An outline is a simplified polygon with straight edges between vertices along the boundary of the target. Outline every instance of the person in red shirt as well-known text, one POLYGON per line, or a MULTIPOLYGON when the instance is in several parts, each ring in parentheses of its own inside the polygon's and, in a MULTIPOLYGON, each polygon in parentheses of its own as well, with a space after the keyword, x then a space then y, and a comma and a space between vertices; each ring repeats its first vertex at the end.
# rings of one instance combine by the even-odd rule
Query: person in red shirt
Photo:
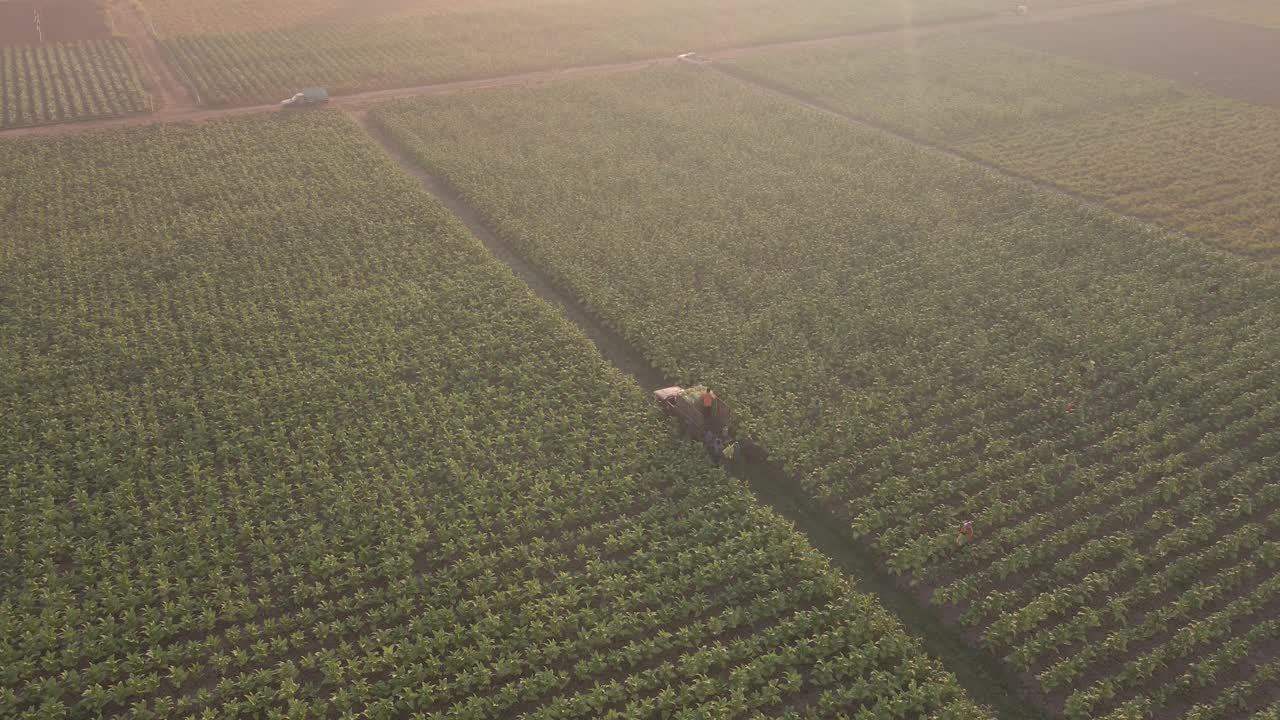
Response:
POLYGON ((714 394, 709 388, 704 390, 701 397, 704 420, 710 423, 715 398, 714 394))

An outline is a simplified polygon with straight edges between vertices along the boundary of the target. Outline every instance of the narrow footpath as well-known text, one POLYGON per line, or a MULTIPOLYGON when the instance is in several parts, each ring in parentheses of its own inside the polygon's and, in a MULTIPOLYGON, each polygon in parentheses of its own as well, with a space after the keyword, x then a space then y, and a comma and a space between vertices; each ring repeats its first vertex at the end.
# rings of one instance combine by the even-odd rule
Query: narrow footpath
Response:
POLYGON ((531 265, 487 226, 477 211, 448 186, 421 167, 400 148, 396 142, 367 117, 367 111, 354 111, 347 114, 379 143, 406 172, 419 180, 425 189, 441 201, 491 253, 505 264, 540 298, 561 311, 564 316, 584 332, 608 361, 632 377, 647 392, 669 386, 661 374, 630 348, 622 336, 594 320, 585 308, 569 294, 560 291, 547 276, 531 265))
MULTIPOLYGON (((731 472, 749 485, 758 500, 792 523, 829 562, 847 576, 859 591, 876 596, 881 604, 895 615, 908 633, 919 639, 927 651, 945 664, 975 701, 990 706, 1001 720, 1047 720, 1044 696, 1006 669, 994 655, 965 643, 959 628, 945 624, 937 613, 878 565, 868 548, 844 535, 838 521, 806 498, 780 465, 770 462, 733 468, 731 472)), ((348 113, 403 169, 455 214, 487 249, 505 264, 539 296, 587 335, 605 358, 631 377, 646 391, 672 385, 624 337, 604 326, 565 291, 496 234, 477 211, 444 182, 422 168, 362 110, 348 113)))

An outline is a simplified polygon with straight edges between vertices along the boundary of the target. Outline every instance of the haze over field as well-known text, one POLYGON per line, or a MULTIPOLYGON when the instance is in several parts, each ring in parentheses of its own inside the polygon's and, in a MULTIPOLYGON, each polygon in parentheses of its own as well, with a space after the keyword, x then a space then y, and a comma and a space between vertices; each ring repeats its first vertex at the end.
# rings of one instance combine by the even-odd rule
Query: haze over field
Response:
POLYGON ((1280 100, 1269 69, 1280 66, 1280 16, 1270 0, 746 0, 636 3, 617 0, 0 0, 0 718, 750 719, 1047 720, 1280 720, 1280 100))

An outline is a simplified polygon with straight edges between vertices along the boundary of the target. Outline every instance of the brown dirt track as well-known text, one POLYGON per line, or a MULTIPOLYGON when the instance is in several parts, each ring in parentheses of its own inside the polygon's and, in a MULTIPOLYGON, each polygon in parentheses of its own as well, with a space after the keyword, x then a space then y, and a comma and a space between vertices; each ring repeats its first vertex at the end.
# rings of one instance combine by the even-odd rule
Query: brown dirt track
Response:
POLYGON ((0 0, 0 45, 7 44, 33 45, 41 43, 34 21, 35 12, 39 13, 44 42, 48 43, 105 38, 111 36, 111 28, 101 3, 89 0, 0 0))
POLYGON ((1081 17, 1047 25, 1005 26, 991 29, 988 34, 999 39, 1030 48, 1171 79, 1214 94, 1264 105, 1280 107, 1280 85, 1275 78, 1280 66, 1280 30, 1213 19, 1176 8, 1159 8, 1127 13, 1081 17))

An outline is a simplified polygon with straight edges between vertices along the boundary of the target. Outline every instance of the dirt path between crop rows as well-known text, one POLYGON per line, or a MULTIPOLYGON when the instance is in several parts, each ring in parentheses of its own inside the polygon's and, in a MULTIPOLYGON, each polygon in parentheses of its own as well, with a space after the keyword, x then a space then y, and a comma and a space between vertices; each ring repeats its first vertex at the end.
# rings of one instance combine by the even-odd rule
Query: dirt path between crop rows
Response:
MULTIPOLYGON (((142 126, 172 122, 198 122, 248 114, 279 111, 277 104, 211 109, 199 109, 190 93, 177 79, 141 15, 127 0, 118 0, 124 7, 116 14, 118 31, 127 36, 142 60, 152 85, 158 89, 161 111, 151 114, 0 130, 0 138, 54 136, 105 129, 142 126)), ((977 19, 839 35, 824 38, 752 45, 726 49, 707 54, 713 58, 728 59, 744 55, 796 48, 817 47, 855 42, 877 43, 893 39, 911 39, 940 33, 1032 25, 1181 4, 1191 0, 1106 0, 1100 2, 1019 16, 1006 14, 977 19)), ((633 71, 648 67, 675 64, 675 58, 663 57, 643 60, 518 73, 482 79, 434 83, 335 96, 330 104, 343 109, 361 109, 386 100, 524 85, 633 71)))
POLYGON ((647 393, 670 385, 657 370, 627 348, 627 343, 618 333, 593 320, 586 309, 570 295, 563 293, 542 273, 533 267, 491 230, 480 215, 449 186, 429 173, 403 151, 395 141, 367 118, 367 111, 354 111, 347 114, 379 143, 394 160, 446 206, 486 248, 492 254, 509 267, 539 298, 561 311, 564 316, 583 331, 607 360, 635 379, 647 393))
MULTIPOLYGON (((839 522, 806 497, 796 480, 791 478, 779 464, 771 462, 730 468, 729 472, 749 484, 758 501, 789 521, 837 569, 843 572, 859 591, 872 595, 899 619, 907 633, 919 639, 929 654, 942 660, 976 702, 993 707, 1002 720, 1046 720, 1045 698, 1038 690, 1010 673, 995 656, 967 644, 958 628, 946 624, 939 613, 881 567, 867 548, 846 536, 839 522)), ((419 165, 361 109, 346 113, 363 129, 411 176, 458 218, 475 237, 539 297, 571 322, 593 342, 603 357, 634 380, 646 393, 674 384, 650 364, 630 342, 604 324, 488 226, 481 214, 450 186, 419 165)))
POLYGON ((197 103, 191 92, 179 80, 165 58, 155 37, 137 6, 130 0, 115 0, 108 8, 115 32, 124 37, 144 69, 144 82, 152 93, 156 104, 156 115, 129 118, 134 121, 149 120, 160 122, 178 119, 197 110, 197 103))

